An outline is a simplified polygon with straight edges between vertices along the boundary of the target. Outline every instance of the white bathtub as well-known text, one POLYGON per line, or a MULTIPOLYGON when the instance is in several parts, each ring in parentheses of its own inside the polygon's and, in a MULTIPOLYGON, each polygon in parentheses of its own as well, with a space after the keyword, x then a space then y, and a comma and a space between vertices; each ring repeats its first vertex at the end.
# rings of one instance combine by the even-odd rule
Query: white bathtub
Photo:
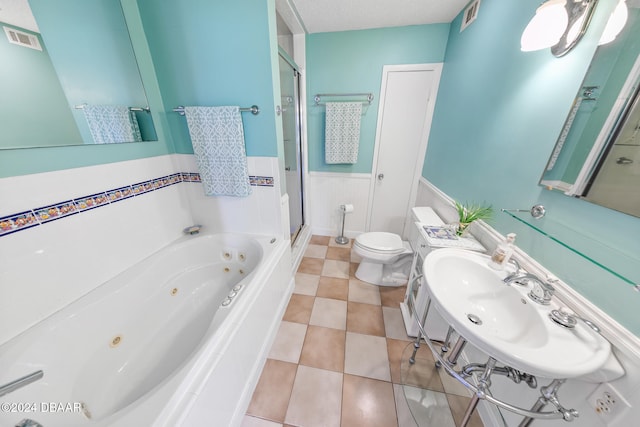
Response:
POLYGON ((271 275, 278 260, 276 248, 286 243, 271 237, 255 237, 236 234, 202 234, 195 236, 185 236, 125 271, 59 312, 0 347, 0 386, 39 369, 45 372, 43 378, 1 398, 0 425, 13 426, 24 417, 36 420, 45 427, 175 425, 183 418, 215 369, 216 365, 271 275))

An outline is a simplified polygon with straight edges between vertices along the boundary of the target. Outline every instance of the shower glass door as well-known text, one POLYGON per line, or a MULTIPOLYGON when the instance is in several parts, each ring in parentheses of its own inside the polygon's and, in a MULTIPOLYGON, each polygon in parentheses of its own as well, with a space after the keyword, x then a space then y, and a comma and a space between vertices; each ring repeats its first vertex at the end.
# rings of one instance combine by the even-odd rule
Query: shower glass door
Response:
POLYGON ((281 54, 279 58, 282 118, 284 143, 285 177, 287 194, 289 198, 289 211, 291 240, 293 244, 304 224, 302 159, 299 108, 299 74, 294 64, 281 54))

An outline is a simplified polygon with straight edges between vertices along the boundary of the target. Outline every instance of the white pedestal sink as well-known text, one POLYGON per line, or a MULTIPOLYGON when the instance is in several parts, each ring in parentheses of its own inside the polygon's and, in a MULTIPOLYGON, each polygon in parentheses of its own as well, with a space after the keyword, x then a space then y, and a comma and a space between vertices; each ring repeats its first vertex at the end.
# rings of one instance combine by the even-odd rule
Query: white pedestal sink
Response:
MULTIPOLYGON (((611 350, 611 344, 584 321, 565 322, 556 315, 556 322, 549 317, 552 311, 560 308, 535 276, 527 274, 525 284, 505 283, 507 272, 494 270, 489 265, 489 256, 454 247, 430 252, 423 264, 425 283, 429 293, 426 312, 435 308, 451 326, 440 355, 429 339, 421 322, 417 320, 420 333, 415 341, 410 363, 415 363, 415 354, 421 343, 421 333, 441 367, 475 393, 459 426, 466 426, 478 402, 483 399, 498 406, 523 416, 520 427, 528 427, 535 418, 572 420, 579 415, 577 411, 563 407, 558 400, 557 391, 566 379, 589 376, 593 378, 617 365, 611 372, 623 372, 611 350), (536 376, 553 379, 549 384, 540 388, 541 396, 529 410, 493 397, 489 389, 492 375, 504 375, 519 383, 525 383, 532 388, 537 388, 536 376), (455 369, 459 356, 468 341, 488 355, 486 364, 471 363, 460 369, 455 369), (452 349, 449 342, 452 329, 460 335, 452 349), (475 386, 468 377, 480 372, 475 386), (548 405, 552 406, 551 411, 542 410, 548 405), (530 292, 539 302, 529 297, 530 292)), ((410 297, 409 306, 416 306, 410 297)))
POLYGON ((549 318, 549 313, 558 306, 553 304, 543 305, 532 301, 527 295, 532 288, 515 284, 508 285, 503 282, 506 272, 494 270, 488 266, 489 257, 478 253, 457 249, 443 249, 430 253, 425 260, 423 269, 432 300, 432 305, 457 332, 475 346, 500 362, 529 374, 549 378, 573 378, 594 372, 603 366, 611 354, 610 343, 581 321, 573 328, 562 327, 549 318))

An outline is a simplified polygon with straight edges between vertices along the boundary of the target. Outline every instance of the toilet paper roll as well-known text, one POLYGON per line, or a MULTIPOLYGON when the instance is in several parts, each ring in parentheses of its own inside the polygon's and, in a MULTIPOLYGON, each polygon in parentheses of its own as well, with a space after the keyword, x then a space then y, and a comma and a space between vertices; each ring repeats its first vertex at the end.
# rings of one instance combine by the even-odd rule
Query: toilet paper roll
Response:
POLYGON ((350 213, 354 211, 354 208, 352 204, 344 204, 346 205, 342 205, 344 213, 350 213))

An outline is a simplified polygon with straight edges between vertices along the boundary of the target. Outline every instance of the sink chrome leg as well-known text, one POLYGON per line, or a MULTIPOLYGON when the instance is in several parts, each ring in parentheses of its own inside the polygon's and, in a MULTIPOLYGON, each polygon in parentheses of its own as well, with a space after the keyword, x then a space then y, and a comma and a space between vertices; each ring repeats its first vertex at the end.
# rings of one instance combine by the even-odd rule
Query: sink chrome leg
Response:
POLYGON ((466 427, 468 424, 474 411, 479 403, 480 399, 477 395, 474 394, 466 410, 463 418, 459 426, 457 427, 466 427))
MULTIPOLYGON (((454 331, 453 327, 449 326, 445 340, 441 348, 441 354, 444 359, 446 354, 450 349, 450 345, 451 337, 454 331)), ((439 360, 435 363, 436 368, 441 368, 441 364, 439 360)))
MULTIPOLYGON (((472 398, 466 410, 463 418, 459 427, 467 427, 473 413, 481 399, 490 394, 489 389, 491 382, 490 377, 495 367, 497 360, 491 357, 490 357, 486 363, 484 371, 478 381, 478 389, 472 398)), ((459 339, 456 345, 457 349, 460 340, 459 339)))
POLYGON ((448 365, 452 366, 456 365, 458 357, 459 357, 467 342, 468 341, 461 336, 460 336, 457 341, 450 353, 448 358, 445 360, 450 364, 448 365))
MULTIPOLYGON (((416 339, 414 342, 414 349, 411 356, 410 355, 409 361, 412 365, 415 363, 416 354, 420 347, 420 342, 422 338, 422 332, 418 331, 416 339)), ((431 300, 432 299, 428 298, 427 299, 424 312, 421 321, 420 325, 426 325, 426 319, 429 311, 431 300)), ((425 340, 429 338, 425 337, 425 340)))
MULTIPOLYGON (((531 409, 531 412, 541 412, 542 410, 548 403, 552 403, 562 415, 565 421, 571 421, 578 416, 578 412, 573 409, 564 409, 559 403, 557 397, 557 392, 559 388, 566 380, 564 379, 555 379, 548 385, 541 388, 541 395, 531 409)), ((528 427, 535 420, 531 417, 525 417, 521 422, 518 427, 528 427)))

